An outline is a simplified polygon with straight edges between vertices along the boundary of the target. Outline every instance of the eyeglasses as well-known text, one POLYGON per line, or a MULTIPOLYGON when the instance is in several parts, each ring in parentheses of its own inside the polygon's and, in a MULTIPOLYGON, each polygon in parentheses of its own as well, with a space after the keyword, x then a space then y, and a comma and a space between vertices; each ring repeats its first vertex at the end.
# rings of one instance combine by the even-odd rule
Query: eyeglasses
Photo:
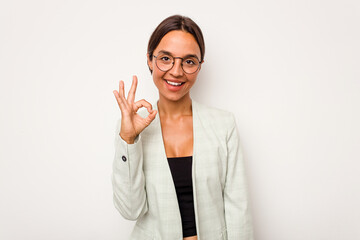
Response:
POLYGON ((200 67, 201 63, 200 62, 196 56, 189 56, 185 58, 178 57, 174 57, 169 54, 164 53, 160 53, 156 56, 154 55, 152 56, 156 58, 155 62, 158 69, 165 72, 168 71, 173 68, 176 59, 178 58, 182 60, 181 65, 182 68, 184 72, 188 74, 192 74, 196 72, 200 67))

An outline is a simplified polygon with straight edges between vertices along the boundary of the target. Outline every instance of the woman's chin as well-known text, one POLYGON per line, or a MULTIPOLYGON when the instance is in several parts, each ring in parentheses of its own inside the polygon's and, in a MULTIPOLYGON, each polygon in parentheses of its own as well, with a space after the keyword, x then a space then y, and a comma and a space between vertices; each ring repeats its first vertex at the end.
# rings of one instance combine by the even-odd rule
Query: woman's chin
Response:
POLYGON ((171 94, 161 94, 160 92, 160 96, 165 100, 166 99, 168 101, 174 102, 178 102, 190 97, 189 94, 182 95, 173 93, 171 94))

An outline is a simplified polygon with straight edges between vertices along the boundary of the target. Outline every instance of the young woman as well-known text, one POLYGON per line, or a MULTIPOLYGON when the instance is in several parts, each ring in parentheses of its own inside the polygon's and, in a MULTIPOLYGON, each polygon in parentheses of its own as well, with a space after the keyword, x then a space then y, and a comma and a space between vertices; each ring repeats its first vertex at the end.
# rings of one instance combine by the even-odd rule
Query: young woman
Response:
POLYGON ((196 81, 204 59, 205 46, 202 33, 197 24, 187 17, 175 15, 164 19, 151 35, 148 46, 147 59, 148 66, 159 93, 159 100, 152 105, 144 99, 135 102, 135 94, 138 81, 136 76, 133 77, 132 85, 126 98, 124 91, 124 83, 120 80, 119 91, 113 91, 121 111, 121 117, 116 128, 115 147, 115 154, 112 177, 115 206, 123 217, 130 220, 137 220, 130 239, 135 240, 159 239, 166 240, 246 240, 253 239, 251 222, 249 213, 242 155, 234 117, 231 113, 203 105, 191 99, 190 90, 196 81))

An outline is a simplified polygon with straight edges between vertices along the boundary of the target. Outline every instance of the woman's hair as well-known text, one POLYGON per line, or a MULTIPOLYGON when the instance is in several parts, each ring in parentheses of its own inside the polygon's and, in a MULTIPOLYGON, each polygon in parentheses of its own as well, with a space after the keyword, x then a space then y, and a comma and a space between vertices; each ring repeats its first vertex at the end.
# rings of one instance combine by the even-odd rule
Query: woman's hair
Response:
MULTIPOLYGON (((169 32, 175 30, 181 30, 189 33, 193 35, 198 44, 200 49, 201 57, 200 62, 202 62, 204 58, 205 50, 205 45, 203 36, 202 32, 200 28, 193 20, 188 17, 179 15, 175 15, 168 17, 161 22, 156 28, 152 34, 149 40, 147 52, 149 55, 149 59, 152 60, 153 58, 153 53, 163 37, 169 32)), ((153 72, 149 67, 151 73, 153 72)))

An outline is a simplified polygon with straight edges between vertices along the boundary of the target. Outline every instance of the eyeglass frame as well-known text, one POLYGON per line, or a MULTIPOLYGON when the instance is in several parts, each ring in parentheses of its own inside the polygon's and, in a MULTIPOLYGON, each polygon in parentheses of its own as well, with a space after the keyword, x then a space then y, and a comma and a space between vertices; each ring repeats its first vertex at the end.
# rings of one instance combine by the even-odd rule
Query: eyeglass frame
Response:
POLYGON ((193 74, 197 72, 200 68, 203 61, 200 61, 197 57, 197 56, 194 57, 198 60, 199 64, 198 68, 196 69, 197 70, 191 73, 188 73, 184 70, 183 65, 184 58, 189 57, 187 56, 183 58, 181 57, 175 57, 168 53, 164 53, 167 55, 171 56, 173 58, 172 67, 169 69, 165 71, 159 68, 159 66, 157 64, 157 60, 158 58, 157 57, 159 56, 151 55, 156 58, 155 63, 156 67, 161 71, 166 72, 170 71, 174 66, 175 64, 175 59, 177 59, 177 58, 182 60, 181 63, 181 67, 184 73, 189 74, 193 74))

